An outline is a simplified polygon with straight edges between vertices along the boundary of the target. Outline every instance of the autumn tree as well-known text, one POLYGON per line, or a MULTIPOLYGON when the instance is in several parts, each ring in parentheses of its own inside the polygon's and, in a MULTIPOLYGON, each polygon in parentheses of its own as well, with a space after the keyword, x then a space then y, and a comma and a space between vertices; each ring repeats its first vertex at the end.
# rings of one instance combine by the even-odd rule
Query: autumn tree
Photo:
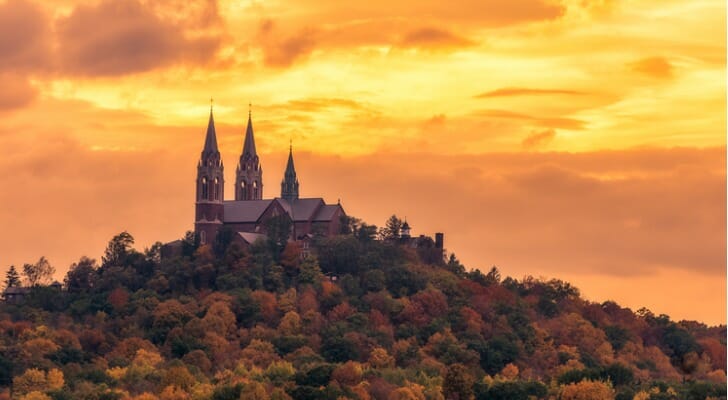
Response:
POLYGON ((443 384, 442 390, 445 400, 471 400, 474 398, 473 393, 473 389, 474 379, 465 366, 461 364, 453 364, 448 369, 443 384))
POLYGON ((583 380, 580 382, 566 385, 561 388, 561 395, 560 399, 565 400, 611 400, 615 398, 615 393, 611 385, 611 384, 599 381, 583 380))
POLYGON ((29 286, 36 286, 50 283, 55 272, 55 268, 51 266, 51 265, 45 257, 41 257, 35 264, 25 264, 23 267, 23 274, 29 286))
POLYGON ((19 275, 14 265, 11 265, 8 270, 6 274, 6 278, 4 282, 5 286, 5 288, 14 287, 19 287, 21 284, 21 280, 19 275))

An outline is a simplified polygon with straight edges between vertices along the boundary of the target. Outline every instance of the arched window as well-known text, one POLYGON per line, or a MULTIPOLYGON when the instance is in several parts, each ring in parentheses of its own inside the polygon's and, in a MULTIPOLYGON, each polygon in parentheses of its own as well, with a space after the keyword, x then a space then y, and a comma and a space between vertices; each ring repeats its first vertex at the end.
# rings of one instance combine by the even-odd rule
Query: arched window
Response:
POLYGON ((244 200, 248 200, 248 197, 246 183, 247 182, 243 181, 241 183, 241 190, 242 196, 240 197, 244 200))
POLYGON ((214 198, 215 200, 219 200, 220 194, 220 187, 218 178, 215 178, 214 183, 214 198))
POLYGON ((258 199, 258 188, 257 181, 254 181, 253 184, 253 199, 258 199))
POLYGON ((201 231, 200 234, 200 243, 202 244, 206 244, 206 233, 205 231, 201 231))
POLYGON ((202 191, 200 198, 206 200, 207 200, 208 196, 208 182, 206 178, 207 177, 203 177, 201 181, 201 193, 202 191))

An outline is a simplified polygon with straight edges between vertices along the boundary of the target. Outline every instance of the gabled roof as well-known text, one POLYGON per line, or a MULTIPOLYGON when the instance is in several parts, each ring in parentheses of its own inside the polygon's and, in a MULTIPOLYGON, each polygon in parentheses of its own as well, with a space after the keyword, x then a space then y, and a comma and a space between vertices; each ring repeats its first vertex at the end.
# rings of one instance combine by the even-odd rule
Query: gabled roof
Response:
POLYGON ((225 222, 252 223, 257 222, 265 211, 273 201, 271 198, 267 200, 256 200, 234 201, 225 201, 223 202, 225 222))
POLYGON ((10 286, 12 287, 8 287, 4 290, 3 295, 26 294, 30 292, 30 288, 28 287, 24 287, 10 286))
POLYGON ((237 232, 237 233, 246 243, 251 244, 260 239, 266 239, 267 237, 266 235, 258 233, 248 232, 237 232))
POLYGON ((322 198, 307 198, 287 200, 282 198, 276 198, 275 200, 287 211, 293 220, 299 222, 312 220, 320 208, 325 205, 325 203, 322 198))
POLYGON ((330 221, 334 218, 336 211, 343 208, 338 204, 333 205, 325 205, 320 208, 312 220, 316 221, 330 221))
POLYGON ((215 127, 212 109, 211 108, 209 119, 203 151, 203 155, 215 154, 219 153, 217 144, 215 127))

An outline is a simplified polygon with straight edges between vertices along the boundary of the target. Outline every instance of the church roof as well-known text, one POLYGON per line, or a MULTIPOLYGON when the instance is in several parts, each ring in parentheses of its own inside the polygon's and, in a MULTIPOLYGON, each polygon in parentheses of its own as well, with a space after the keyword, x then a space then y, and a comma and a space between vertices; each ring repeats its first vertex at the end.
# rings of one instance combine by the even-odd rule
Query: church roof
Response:
POLYGON ((212 109, 211 108, 209 119, 203 151, 203 154, 212 154, 219 153, 216 137, 216 134, 212 109))
POLYGON ((273 200, 269 199, 267 200, 256 200, 234 201, 223 201, 225 223, 226 222, 257 222, 273 200))
POLYGON ((242 154, 243 156, 248 155, 255 157, 257 154, 255 144, 253 128, 252 123, 252 118, 249 112, 249 117, 247 125, 242 154))
POLYGON ((250 232, 237 232, 237 233, 246 243, 251 244, 260 239, 265 239, 266 235, 258 233, 250 232))
POLYGON ((312 219, 321 206, 325 206, 325 203, 322 198, 304 198, 288 200, 281 198, 276 199, 291 216, 294 221, 307 221, 312 219))
POLYGON ((226 223, 253 223, 258 222, 260 218, 273 202, 277 202, 291 217, 291 219, 297 222, 310 221, 328 221, 332 219, 337 209, 341 208, 339 204, 333 205, 326 205, 322 198, 306 198, 291 200, 280 198, 260 200, 228 201, 223 202, 224 212, 224 218, 226 223))
POLYGON ((313 219, 315 221, 331 221, 334 217, 337 210, 341 209, 341 206, 337 204, 333 205, 325 205, 319 209, 313 219))

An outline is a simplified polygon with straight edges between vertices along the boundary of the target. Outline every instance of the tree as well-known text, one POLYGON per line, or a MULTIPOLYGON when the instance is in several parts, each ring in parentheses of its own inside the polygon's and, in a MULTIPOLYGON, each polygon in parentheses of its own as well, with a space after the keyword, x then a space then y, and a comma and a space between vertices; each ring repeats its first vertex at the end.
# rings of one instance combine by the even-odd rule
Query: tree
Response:
POLYGON ((29 285, 30 286, 37 286, 43 284, 51 283, 50 282, 55 272, 55 268, 51 266, 47 259, 43 256, 34 264, 25 264, 23 267, 23 274, 29 285))
POLYGON ((11 265, 9 269, 6 274, 6 278, 4 282, 5 284, 5 288, 13 287, 17 287, 21 285, 21 282, 20 277, 14 265, 11 265))
POLYGON ((97 269, 96 260, 84 256, 76 263, 72 264, 66 276, 65 281, 67 287, 70 292, 83 291, 87 291, 95 285, 97 269))
POLYGON ((599 381, 583 380, 580 382, 570 384, 562 387, 561 392, 561 400, 609 400, 614 399, 615 393, 610 384, 599 381))
POLYGON ((467 368, 461 364, 454 364, 449 367, 442 387, 443 395, 446 400, 470 400, 474 398, 473 391, 474 378, 469 373, 467 368))
POLYGON ((285 248, 291 234, 292 224, 291 218, 286 214, 276 216, 269 219, 264 222, 264 230, 267 235, 268 239, 267 243, 272 253, 275 260, 278 261, 281 254, 285 248))
POLYGON ((134 239, 132 235, 125 231, 112 238, 109 242, 102 258, 102 264, 104 267, 109 266, 119 266, 124 265, 128 256, 132 251, 132 247, 134 243, 134 239))
POLYGON ((397 215, 392 215, 386 222, 384 227, 380 228, 379 232, 379 236, 381 240, 395 240, 400 238, 400 233, 403 221, 396 216, 397 215))

